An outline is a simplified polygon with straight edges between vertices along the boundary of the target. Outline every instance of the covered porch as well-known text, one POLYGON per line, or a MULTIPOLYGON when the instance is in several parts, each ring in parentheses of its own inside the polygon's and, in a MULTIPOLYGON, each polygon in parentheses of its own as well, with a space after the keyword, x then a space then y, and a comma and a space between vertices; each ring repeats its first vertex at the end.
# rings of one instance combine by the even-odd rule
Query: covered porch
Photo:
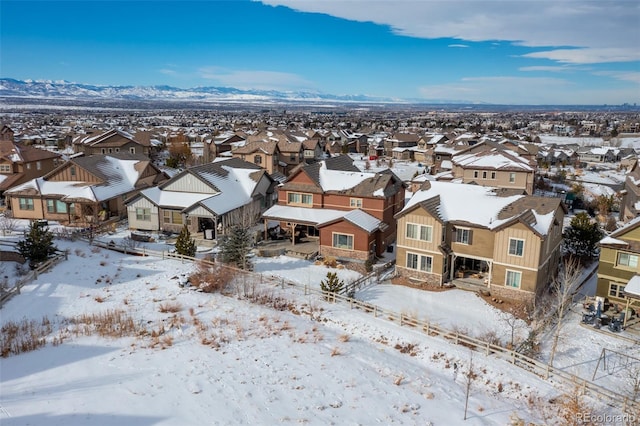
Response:
POLYGON ((457 287, 473 290, 490 289, 492 268, 492 259, 459 254, 455 253, 451 253, 450 258, 451 266, 449 269, 449 281, 457 287))

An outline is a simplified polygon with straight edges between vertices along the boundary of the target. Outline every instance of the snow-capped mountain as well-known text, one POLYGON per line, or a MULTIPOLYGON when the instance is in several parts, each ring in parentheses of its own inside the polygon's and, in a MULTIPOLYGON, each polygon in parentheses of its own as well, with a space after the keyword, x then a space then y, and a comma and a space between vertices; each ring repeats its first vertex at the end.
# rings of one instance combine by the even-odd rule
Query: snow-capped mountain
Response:
POLYGON ((336 95, 307 91, 246 90, 228 87, 200 87, 185 89, 165 85, 155 86, 106 86, 75 83, 64 81, 53 81, 17 80, 3 77, 0 81, 0 97, 10 98, 29 98, 101 100, 158 101, 230 102, 287 102, 304 101, 361 102, 402 103, 400 99, 383 98, 364 95, 336 95))

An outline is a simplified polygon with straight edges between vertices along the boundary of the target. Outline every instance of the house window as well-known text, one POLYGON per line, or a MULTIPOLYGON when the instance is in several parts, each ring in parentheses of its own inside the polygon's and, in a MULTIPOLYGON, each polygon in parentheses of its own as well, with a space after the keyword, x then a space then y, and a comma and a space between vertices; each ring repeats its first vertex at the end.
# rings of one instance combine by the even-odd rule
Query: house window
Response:
POLYGON ((46 200, 47 212, 50 213, 67 213, 67 204, 59 200, 55 200, 50 199, 46 200))
POLYGON ((478 171, 474 171, 473 173, 473 177, 476 178, 478 178, 479 174, 479 173, 478 171))
POLYGON ((608 295, 611 297, 620 298, 624 298, 624 294, 623 294, 625 287, 625 285, 617 283, 611 282, 610 281, 608 295))
POLYGON ((183 222, 181 213, 178 211, 164 210, 163 213, 163 222, 167 224, 182 224, 183 222))
MULTIPOLYGON (((115 148, 115 152, 117 153, 121 151, 120 150, 119 148, 115 148)), ((132 153, 134 153, 133 151, 132 153)))
POLYGON ((523 256, 524 246, 524 240, 512 238, 510 238, 509 241, 509 249, 508 251, 509 255, 516 256, 523 256))
POLYGON ((432 241, 432 226, 420 225, 409 223, 407 223, 406 232, 406 237, 410 239, 420 240, 430 242, 432 241))
POLYGON ((37 161, 36 164, 36 170, 41 170, 42 166, 40 161, 37 161))
POLYGON ((0 164, 0 173, 11 173, 12 170, 11 165, 7 164, 0 164))
POLYGON ((333 233, 333 247, 342 249, 353 250, 353 235, 333 233))
POLYGON ((506 278, 505 285, 511 287, 516 288, 520 288, 521 282, 521 272, 509 270, 507 270, 506 274, 506 278))
POLYGON ((31 169, 31 163, 26 163, 26 169, 29 170, 31 169))
POLYGON ((433 258, 430 256, 426 256, 408 252, 407 255, 407 268, 421 271, 426 272, 432 272, 432 268, 433 258))
POLYGON ((260 155, 255 155, 254 158, 254 164, 261 164, 262 162, 262 156, 260 155))
POLYGON ((106 148, 101 148, 101 154, 106 154, 107 152, 106 148))
POLYGON ((487 172, 485 171, 483 171, 482 176, 483 179, 486 179, 487 177, 487 172))
POLYGON ((136 208, 136 220, 141 221, 150 221, 151 219, 151 209, 149 208, 136 208))
POLYGON ((136 149, 135 147, 131 147, 130 146, 129 151, 131 154, 135 154, 136 153, 136 149))
POLYGON ((455 235, 455 240, 457 243, 466 244, 470 244, 471 238, 471 231, 470 229, 460 228, 456 228, 455 235))
POLYGON ((494 180, 496 179, 496 172, 491 172, 491 179, 494 180))
POLYGON ((31 198, 19 198, 19 209, 22 210, 34 210, 34 200, 31 198))
POLYGON ((300 193, 289 192, 288 195, 288 204, 300 204, 307 205, 311 206, 313 203, 313 198, 312 194, 308 194, 300 193))
POLYGON ((76 167, 74 166, 70 166, 70 175, 73 177, 77 176, 76 175, 76 167))
POLYGON ((358 198, 350 198, 350 207, 353 208, 362 208, 362 199, 358 198))
POLYGON ((516 173, 513 173, 513 172, 509 174, 509 182, 511 183, 515 183, 516 177, 516 173))
POLYGON ((623 266, 631 268, 637 268, 638 266, 638 255, 634 255, 629 253, 627 253, 622 252, 618 254, 618 264, 619 266, 623 266))
POLYGON ((112 153, 113 151, 113 149, 112 148, 108 148, 108 153, 112 153))

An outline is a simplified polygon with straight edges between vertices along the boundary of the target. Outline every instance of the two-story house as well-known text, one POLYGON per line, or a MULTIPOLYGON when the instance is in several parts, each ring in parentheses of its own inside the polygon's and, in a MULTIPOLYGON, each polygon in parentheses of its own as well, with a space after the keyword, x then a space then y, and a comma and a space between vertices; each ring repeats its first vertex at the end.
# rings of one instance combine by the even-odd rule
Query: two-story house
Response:
POLYGON ((293 235, 299 233, 318 238, 320 255, 332 256, 345 260, 362 262, 375 256, 380 256, 396 239, 395 214, 401 210, 404 205, 405 184, 391 170, 375 173, 363 172, 356 167, 348 156, 342 155, 311 164, 300 166, 292 172, 285 183, 278 188, 278 204, 272 207, 263 214, 264 221, 278 221, 281 228, 293 235))
POLYGON ((623 189, 621 192, 622 196, 620 207, 620 220, 627 222, 637 217, 640 213, 640 168, 637 159, 636 160, 630 171, 626 176, 623 189))
POLYGON ((428 181, 412 197, 403 210, 396 215, 398 225, 396 270, 399 275, 424 286, 441 286, 460 278, 472 278, 477 285, 503 298, 531 301, 546 288, 556 274, 561 254, 562 229, 565 207, 559 199, 518 195, 508 195, 514 192, 482 186, 433 181, 428 181))
POLYGON ((30 180, 44 175, 53 170, 61 161, 61 155, 56 153, 19 143, 14 142, 14 133, 8 126, 4 126, 0 135, 0 198, 6 190, 30 180))
POLYGON ((596 296, 607 297, 611 303, 626 304, 625 289, 630 280, 640 274, 640 217, 636 217, 603 239, 599 242, 600 250, 597 278, 596 296))
POLYGON ((124 200, 141 189, 154 186, 169 178, 161 171, 144 155, 121 152, 108 155, 78 156, 68 161, 42 177, 32 179, 5 192, 6 198, 15 218, 35 220, 40 219, 57 221, 72 226, 87 226, 106 221, 112 218, 119 219, 126 216, 124 200))
POLYGON ((501 188, 522 190, 529 194, 533 194, 535 173, 536 167, 528 160, 519 156, 513 152, 505 149, 492 148, 488 150, 469 153, 465 150, 451 158, 453 178, 459 178, 464 183, 474 183, 480 185, 501 188))
POLYGON ((271 175, 278 173, 285 174, 286 163, 281 162, 280 158, 281 156, 278 141, 268 140, 270 141, 252 141, 238 147, 231 151, 233 158, 238 158, 255 164, 263 168, 271 175))
POLYGON ((140 132, 134 136, 127 132, 116 129, 112 129, 97 135, 82 135, 74 138, 73 143, 75 153, 83 153, 86 155, 106 155, 114 153, 125 152, 133 154, 141 154, 149 156, 151 147, 150 138, 150 134, 146 132, 140 132))

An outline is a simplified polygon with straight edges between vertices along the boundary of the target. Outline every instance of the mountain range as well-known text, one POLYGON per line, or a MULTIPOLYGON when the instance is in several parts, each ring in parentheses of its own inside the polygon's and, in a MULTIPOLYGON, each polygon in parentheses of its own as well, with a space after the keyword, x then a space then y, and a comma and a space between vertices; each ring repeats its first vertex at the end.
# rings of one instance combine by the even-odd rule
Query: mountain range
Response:
POLYGON ((84 84, 65 81, 35 80, 20 80, 8 78, 0 78, 0 97, 7 98, 57 99, 64 100, 78 99, 87 101, 92 100, 154 101, 210 102, 265 103, 309 102, 406 103, 406 100, 360 95, 335 95, 308 91, 248 90, 229 87, 198 87, 186 89, 164 85, 152 86, 117 86, 84 84))

